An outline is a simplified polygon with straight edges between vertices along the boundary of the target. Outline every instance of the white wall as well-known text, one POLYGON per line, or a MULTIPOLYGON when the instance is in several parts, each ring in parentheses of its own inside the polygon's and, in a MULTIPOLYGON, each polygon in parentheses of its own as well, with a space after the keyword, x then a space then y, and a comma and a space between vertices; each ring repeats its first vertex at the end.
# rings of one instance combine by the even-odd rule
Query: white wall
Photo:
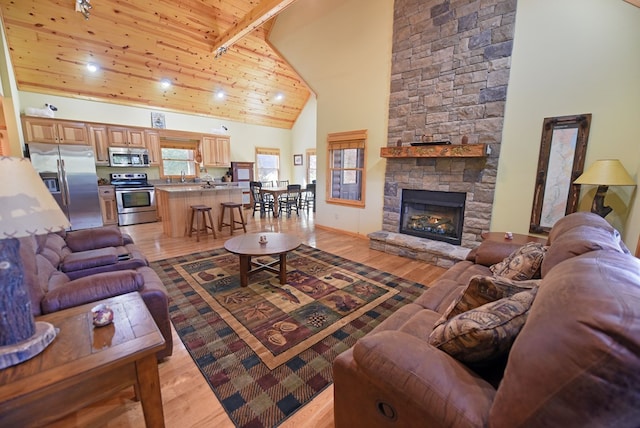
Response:
POLYGON ((380 156, 380 147, 386 147, 393 19, 393 2, 382 0, 298 0, 278 17, 269 39, 287 59, 317 94, 317 149, 318 171, 316 223, 322 225, 364 235, 381 229, 385 162, 380 156), (360 129, 368 129, 365 209, 353 208, 325 203, 326 181, 326 134, 360 129))
MULTIPOLYGON (((597 159, 614 158, 620 159, 630 174, 637 180, 640 166, 640 138, 637 131, 640 115, 640 9, 620 0, 519 0, 517 8, 514 44, 501 151, 491 230, 528 233, 543 119, 547 117, 592 113, 592 117, 585 169, 597 159)), ((623 233, 627 245, 635 249, 640 229, 640 206, 632 187, 610 187, 606 202, 615 209, 606 219, 623 233)), ((580 211, 588 211, 595 192, 595 186, 583 185, 580 211)))
POLYGON ((311 95, 308 102, 303 109, 292 129, 292 154, 303 154, 303 166, 292 166, 293 172, 291 183, 298 183, 304 185, 308 184, 306 178, 307 165, 306 150, 316 148, 317 120, 317 101, 315 95, 311 95))

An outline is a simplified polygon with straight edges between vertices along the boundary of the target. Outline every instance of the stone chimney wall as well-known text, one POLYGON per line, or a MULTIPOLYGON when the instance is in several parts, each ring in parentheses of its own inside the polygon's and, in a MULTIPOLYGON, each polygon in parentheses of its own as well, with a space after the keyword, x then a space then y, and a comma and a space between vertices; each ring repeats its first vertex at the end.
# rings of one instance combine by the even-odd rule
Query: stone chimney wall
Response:
POLYGON ((451 0, 445 1, 395 0, 391 87, 389 111, 388 146, 421 141, 423 135, 431 136, 434 141, 449 141, 453 144, 486 144, 490 153, 484 158, 387 158, 383 230, 398 233, 401 190, 405 188, 444 191, 467 192, 467 200, 462 245, 470 248, 476 246, 482 232, 489 230, 500 147, 515 22, 516 0, 451 0))

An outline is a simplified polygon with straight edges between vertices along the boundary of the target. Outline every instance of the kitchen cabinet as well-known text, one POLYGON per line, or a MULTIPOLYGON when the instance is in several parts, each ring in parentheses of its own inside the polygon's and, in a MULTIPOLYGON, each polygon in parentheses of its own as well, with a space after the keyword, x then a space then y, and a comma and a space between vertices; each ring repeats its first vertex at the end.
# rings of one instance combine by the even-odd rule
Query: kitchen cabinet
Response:
POLYGON ((96 165, 107 166, 109 165, 108 148, 109 144, 108 139, 107 127, 105 125, 93 124, 88 124, 88 129, 89 139, 94 149, 96 165))
POLYGON ((238 187, 243 189, 242 201, 244 208, 251 208, 252 206, 251 200, 250 183, 253 179, 253 174, 254 162, 231 162, 232 176, 232 181, 238 183, 238 187))
POLYGON ((147 148, 149 152, 149 160, 151 166, 159 166, 161 162, 160 136, 158 132, 146 130, 145 133, 147 148))
POLYGON ((99 198, 102 215, 103 223, 105 225, 117 225, 118 223, 117 207, 116 203, 115 190, 114 186, 107 185, 109 186, 98 186, 99 192, 99 198))
POLYGON ((90 145, 86 124, 81 122, 65 121, 45 118, 31 117, 23 117, 22 120, 25 139, 26 143, 42 143, 67 144, 90 145))
POLYGON ((120 147, 141 148, 146 148, 145 129, 140 128, 114 127, 110 126, 107 128, 109 143, 110 146, 120 147))
POLYGON ((230 137, 208 136, 203 136, 202 140, 203 162, 205 166, 218 167, 231 167, 230 156, 230 137))

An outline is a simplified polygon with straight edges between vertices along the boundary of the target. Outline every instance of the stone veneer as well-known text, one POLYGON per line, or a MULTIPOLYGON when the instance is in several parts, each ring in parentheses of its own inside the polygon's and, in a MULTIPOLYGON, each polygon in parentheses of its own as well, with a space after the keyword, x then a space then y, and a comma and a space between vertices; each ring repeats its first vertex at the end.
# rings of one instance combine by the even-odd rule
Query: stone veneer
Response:
POLYGON ((399 231, 401 193, 403 188, 442 191, 466 192, 467 196, 462 241, 462 247, 474 248, 481 239, 481 232, 489 230, 500 148, 515 21, 516 1, 480 0, 465 0, 437 2, 420 0, 395 0, 391 86, 389 109, 388 146, 420 141, 422 134, 433 135, 434 141, 450 141, 454 144, 462 144, 463 136, 468 144, 485 143, 490 153, 485 158, 387 158, 385 179, 383 229, 390 241, 398 241, 393 235, 399 231))

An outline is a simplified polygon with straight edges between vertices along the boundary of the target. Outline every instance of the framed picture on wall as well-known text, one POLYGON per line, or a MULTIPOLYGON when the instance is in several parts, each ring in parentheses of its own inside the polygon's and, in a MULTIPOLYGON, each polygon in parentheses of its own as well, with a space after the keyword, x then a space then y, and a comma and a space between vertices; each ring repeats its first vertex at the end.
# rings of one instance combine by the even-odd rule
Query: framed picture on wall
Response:
POLYGON ((294 161, 294 165, 297 166, 303 165, 303 155, 301 154, 294 154, 293 157, 294 161))
POLYGON ((162 113, 155 112, 151 112, 151 117, 152 127, 154 128, 165 129, 166 124, 165 123, 165 115, 162 113))

